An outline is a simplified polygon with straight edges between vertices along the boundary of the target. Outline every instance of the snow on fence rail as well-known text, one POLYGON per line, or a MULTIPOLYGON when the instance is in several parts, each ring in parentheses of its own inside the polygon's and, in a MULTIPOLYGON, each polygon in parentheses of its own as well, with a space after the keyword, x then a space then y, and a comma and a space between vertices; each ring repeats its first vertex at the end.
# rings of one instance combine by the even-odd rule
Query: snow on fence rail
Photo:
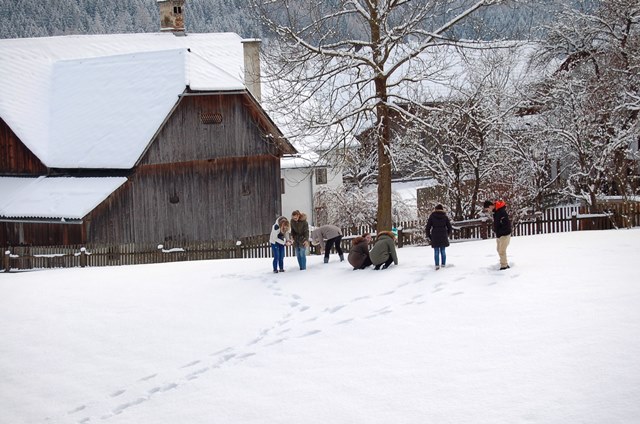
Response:
MULTIPOLYGON (((5 248, 2 263, 3 271, 48 268, 129 265, 198 260, 240 258, 270 258, 272 253, 267 234, 233 241, 208 241, 185 243, 174 245, 168 242, 164 244, 145 244, 48 246, 14 246, 5 248)), ((601 230, 615 228, 622 226, 640 226, 640 207, 636 205, 631 209, 621 211, 614 209, 598 214, 586 214, 576 207, 551 208, 533 219, 514 221, 513 230, 514 236, 586 230, 601 230)), ((491 220, 487 217, 477 219, 453 222, 454 231, 452 237, 452 241, 466 241, 493 237, 491 220)), ((426 220, 396 222, 395 226, 398 232, 398 246, 426 244, 425 231, 426 220)), ((355 226, 342 229, 343 233, 342 247, 346 252, 350 249, 352 240, 357 236, 366 233, 376 234, 374 226, 355 226)), ((286 247, 286 256, 294 256, 293 248, 286 247)), ((313 247, 311 254, 317 253, 313 247)))

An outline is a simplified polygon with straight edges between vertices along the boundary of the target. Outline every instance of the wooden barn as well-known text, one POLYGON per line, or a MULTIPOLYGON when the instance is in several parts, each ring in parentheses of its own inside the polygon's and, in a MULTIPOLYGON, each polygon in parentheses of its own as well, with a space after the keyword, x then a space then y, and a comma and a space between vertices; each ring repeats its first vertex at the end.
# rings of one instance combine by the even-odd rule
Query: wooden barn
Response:
POLYGON ((0 40, 0 148, 0 246, 188 242, 203 240, 231 240, 266 233, 281 210, 280 156, 297 152, 260 106, 258 40, 242 40, 237 34, 174 34, 170 31, 150 34, 124 34, 0 40))

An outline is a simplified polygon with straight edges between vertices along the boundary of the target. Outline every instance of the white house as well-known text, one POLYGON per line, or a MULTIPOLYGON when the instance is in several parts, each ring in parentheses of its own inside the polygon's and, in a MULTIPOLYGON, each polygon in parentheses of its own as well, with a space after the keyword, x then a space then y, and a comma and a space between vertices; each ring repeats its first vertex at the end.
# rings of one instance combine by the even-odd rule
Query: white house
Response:
POLYGON ((334 188, 343 185, 342 173, 339 168, 331 166, 327 161, 320 159, 318 155, 313 153, 284 157, 281 161, 282 212, 284 216, 290 216, 292 211, 297 210, 307 214, 310 225, 314 225, 317 217, 314 202, 314 196, 317 191, 324 187, 334 188))

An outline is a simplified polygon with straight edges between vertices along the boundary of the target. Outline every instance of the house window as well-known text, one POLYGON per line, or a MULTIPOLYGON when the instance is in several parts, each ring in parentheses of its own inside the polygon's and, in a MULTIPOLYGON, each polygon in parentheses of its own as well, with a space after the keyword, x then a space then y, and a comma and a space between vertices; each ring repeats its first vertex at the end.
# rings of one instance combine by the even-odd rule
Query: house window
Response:
POLYGON ((200 119, 203 124, 210 125, 214 125, 221 124, 223 119, 223 117, 221 113, 213 112, 201 112, 200 115, 200 119))
POLYGON ((285 194, 285 179, 283 178, 282 177, 280 181, 281 183, 281 194, 285 194))
POLYGON ((181 14, 182 12, 181 7, 179 6, 174 6, 174 14, 181 14))
POLYGON ((243 182, 242 185, 242 196, 249 196, 251 193, 251 189, 250 185, 246 182, 243 182))
POLYGON ((320 185, 327 184, 327 169, 325 168, 320 168, 315 170, 315 173, 316 185, 320 185))

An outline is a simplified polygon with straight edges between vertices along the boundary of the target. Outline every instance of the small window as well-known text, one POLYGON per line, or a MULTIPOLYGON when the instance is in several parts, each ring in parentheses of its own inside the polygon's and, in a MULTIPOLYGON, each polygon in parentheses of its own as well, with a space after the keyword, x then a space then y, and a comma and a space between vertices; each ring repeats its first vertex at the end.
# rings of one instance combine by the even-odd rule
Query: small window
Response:
POLYGON ((250 185, 246 182, 243 182, 242 185, 242 196, 249 196, 251 193, 251 189, 250 185))
POLYGON ((182 11, 180 6, 174 6, 174 14, 182 14, 182 11))
POLYGON ((285 179, 283 178, 282 177, 280 181, 281 183, 281 194, 285 194, 285 179))
POLYGON ((325 168, 320 168, 315 170, 316 184, 319 185, 327 184, 327 169, 325 168))
POLYGON ((201 112, 200 114, 200 118, 202 123, 208 125, 217 125, 222 123, 223 117, 221 113, 213 112, 201 112))

